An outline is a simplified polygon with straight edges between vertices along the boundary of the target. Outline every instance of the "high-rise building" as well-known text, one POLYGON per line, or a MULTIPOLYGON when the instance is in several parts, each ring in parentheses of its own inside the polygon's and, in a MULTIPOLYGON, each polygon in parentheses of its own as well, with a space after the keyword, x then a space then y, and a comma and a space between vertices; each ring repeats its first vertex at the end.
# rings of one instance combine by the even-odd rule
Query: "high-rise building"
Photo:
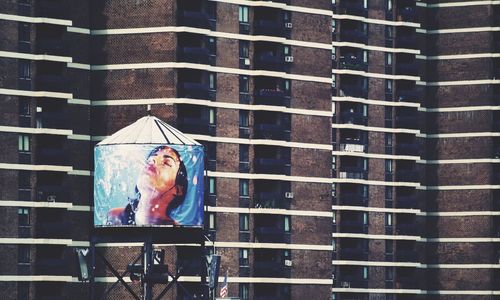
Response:
MULTIPOLYGON (((228 296, 248 299, 492 299, 500 295, 500 243, 499 126, 498 33, 500 4, 496 1, 334 0, 287 0, 265 1, 235 0, 9 0, 0 2, 0 137, 2 141, 0 156, 0 295, 2 299, 90 299, 89 283, 77 282, 74 248, 90 246, 93 211, 93 145, 150 112, 205 145, 207 152, 205 224, 207 254, 216 252, 222 256, 221 277, 228 273, 228 296)), ((199 291, 199 246, 160 244, 155 245, 166 250, 171 270, 184 266, 182 282, 190 293, 199 291)), ((142 252, 138 243, 98 244, 97 249, 121 273, 142 252)), ((93 295, 100 296, 116 280, 99 261, 93 295)), ((125 288, 113 287, 108 299, 130 297, 125 288)), ((169 298, 185 299, 187 292, 179 288, 168 293, 169 298)), ((130 283, 137 292, 141 284, 130 283)))

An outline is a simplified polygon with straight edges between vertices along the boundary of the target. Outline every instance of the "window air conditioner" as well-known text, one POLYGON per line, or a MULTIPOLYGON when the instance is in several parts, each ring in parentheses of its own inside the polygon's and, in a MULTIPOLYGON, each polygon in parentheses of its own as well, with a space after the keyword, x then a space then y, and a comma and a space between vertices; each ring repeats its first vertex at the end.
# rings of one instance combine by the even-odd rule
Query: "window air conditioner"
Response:
POLYGON ((350 288, 350 282, 344 281, 342 282, 341 283, 341 287, 344 288, 350 288))
POLYGON ((285 62, 289 62, 289 63, 293 62, 293 56, 285 56, 285 62))
POLYGON ((56 200, 56 195, 48 195, 47 198, 47 202, 55 202, 56 200))
POLYGON ((250 64, 250 60, 251 59, 247 58, 244 60, 244 64, 247 66, 251 65, 250 64))
POLYGON ((285 192, 285 198, 292 199, 294 195, 293 196, 293 192, 285 192))
POLYGON ((285 24, 285 28, 287 28, 291 29, 293 26, 291 22, 286 22, 285 24))
POLYGON ((292 260, 285 260, 284 262, 285 266, 291 267, 292 265, 292 260))

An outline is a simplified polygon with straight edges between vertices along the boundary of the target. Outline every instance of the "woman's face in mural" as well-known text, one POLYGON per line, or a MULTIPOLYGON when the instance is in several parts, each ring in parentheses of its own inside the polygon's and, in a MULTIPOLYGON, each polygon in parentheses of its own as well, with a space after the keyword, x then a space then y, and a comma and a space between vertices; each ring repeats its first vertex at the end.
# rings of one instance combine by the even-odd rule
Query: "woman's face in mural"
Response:
POLYGON ((180 159, 176 153, 169 147, 164 147, 149 156, 145 166, 140 175, 138 180, 137 187, 141 193, 153 193, 157 195, 161 195, 176 187, 176 178, 180 165, 180 159))

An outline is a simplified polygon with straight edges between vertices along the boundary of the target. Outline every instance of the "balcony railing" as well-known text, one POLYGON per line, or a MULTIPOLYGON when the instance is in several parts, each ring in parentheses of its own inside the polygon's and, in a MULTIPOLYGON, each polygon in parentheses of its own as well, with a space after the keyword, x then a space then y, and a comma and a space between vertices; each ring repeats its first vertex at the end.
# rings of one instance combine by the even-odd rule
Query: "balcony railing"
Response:
POLYGON ((69 81, 68 79, 61 75, 38 75, 36 78, 36 84, 37 90, 46 91, 50 91, 65 92, 69 91, 70 86, 69 81))
POLYGON ((285 269, 284 262, 266 261, 254 261, 254 276, 259 277, 284 277, 285 273, 285 269))
POLYGON ((261 54, 257 54, 255 57, 254 68, 257 69, 262 70, 279 71, 283 71, 285 63, 284 61, 284 57, 280 55, 277 55, 268 53, 265 53, 261 54))
POLYGON ((209 86, 208 84, 193 82, 182 82, 181 84, 180 82, 178 93, 179 97, 191 98, 200 99, 209 99, 210 95, 209 94, 209 86))
POLYGON ((361 193, 352 193, 340 192, 339 197, 341 205, 365 206, 366 206, 368 202, 368 198, 366 197, 361 193))
POLYGON ((357 29, 343 29, 341 32, 341 41, 346 42, 352 42, 366 44, 368 39, 368 34, 365 32, 361 30, 357 29))
POLYGON ((257 208, 280 209, 288 209, 290 205, 290 200, 284 197, 284 193, 274 192, 261 192, 255 194, 254 201, 254 207, 257 208))
POLYGON ((417 197, 413 195, 411 196, 399 196, 399 194, 396 198, 396 207, 399 208, 417 208, 417 197))
POLYGON ((341 275, 336 281, 335 283, 336 287, 343 288, 367 288, 368 286, 368 282, 365 278, 364 280, 360 274, 359 276, 353 275, 341 275))
POLYGON ((289 102, 285 101, 285 96, 284 92, 280 90, 264 89, 260 89, 255 93, 254 98, 254 104, 268 105, 289 106, 289 102))
POLYGON ((366 125, 367 123, 367 117, 362 114, 364 113, 357 112, 353 112, 345 111, 347 112, 342 112, 340 113, 341 117, 341 122, 345 124, 349 124, 366 125))
POLYGON ((363 16, 367 16, 367 11, 368 11, 364 6, 362 1, 357 1, 359 2, 353 1, 347 1, 343 0, 345 1, 341 1, 341 3, 339 6, 339 12, 346 14, 352 15, 363 16))
POLYGON ((261 226, 263 227, 256 226, 255 231, 255 236, 259 243, 260 242, 264 242, 268 243, 277 242, 286 242, 286 238, 287 234, 283 231, 285 230, 275 227, 267 227, 261 226))
POLYGON ((418 182, 419 180, 419 175, 417 171, 411 170, 408 171, 400 170, 396 172, 396 179, 397 181, 414 182, 418 182))
POLYGON ((36 228, 36 238, 69 238, 71 235, 71 228, 69 223, 60 221, 56 221, 52 222, 38 222, 36 228))
POLYGON ((419 148, 417 144, 415 143, 403 143, 399 144, 399 142, 396 146, 396 155, 409 155, 418 156, 419 154, 419 148))
POLYGON ((38 184, 37 195, 37 200, 43 202, 43 201, 52 202, 69 202, 70 200, 68 197, 68 193, 67 189, 60 185, 47 185, 40 184, 39 186, 38 184))
POLYGON ((178 122, 179 129, 186 132, 187 133, 196 134, 211 135, 215 134, 215 126, 209 124, 207 120, 197 118, 183 117, 185 118, 179 117, 178 122))
POLYGON ((367 69, 367 63, 365 63, 362 59, 357 57, 353 55, 348 55, 347 57, 341 56, 339 62, 339 68, 344 69, 357 70, 361 70, 366 71, 367 69))
POLYGON ((55 1, 45 0, 37 1, 36 11, 36 15, 39 17, 53 18, 62 19, 72 19, 68 14, 69 10, 67 6, 64 1, 55 1))
POLYGON ((396 66, 396 70, 397 74, 408 75, 417 75, 418 73, 418 67, 417 63, 413 62, 414 63, 397 63, 396 66))
POLYGON ((398 89, 397 95, 398 101, 405 102, 412 102, 419 103, 420 101, 420 94, 418 91, 414 90, 410 90, 400 89, 399 91, 398 89))
POLYGON ((396 116, 396 125, 398 128, 402 128, 417 129, 419 128, 419 121, 418 123, 419 118, 415 115, 416 116, 396 116))
POLYGON ((42 113, 37 113, 36 118, 36 123, 38 128, 47 128, 66 129, 70 128, 69 124, 70 120, 64 112, 40 112, 42 113))
POLYGON ((206 13, 199 11, 189 11, 186 10, 179 12, 178 19, 178 25, 183 26, 200 28, 209 29, 210 27, 209 17, 206 13))
POLYGON ((413 236, 418 235, 418 232, 416 224, 412 223, 413 224, 401 223, 396 225, 396 233, 399 235, 411 235, 413 236))
POLYGON ((339 174, 339 178, 358 179, 367 179, 367 171, 365 170, 361 167, 341 167, 339 174))
POLYGON ((354 220, 352 221, 341 221, 340 224, 340 232, 347 233, 365 233, 367 230, 367 225, 362 222, 364 221, 360 220, 354 220))
POLYGON ((413 22, 415 21, 416 11, 415 13, 415 8, 411 7, 405 7, 398 10, 398 21, 413 22))
POLYGON ((403 36, 398 36, 396 39, 396 47, 399 48, 416 48, 417 46, 416 36, 414 35, 401 35, 403 36))
POLYGON ((181 62, 185 62, 203 64, 208 64, 209 62, 209 50, 205 48, 197 47, 180 47, 178 51, 178 60, 181 62))
POLYGON ((286 127, 282 125, 270 124, 256 124, 254 127, 254 138, 261 139, 289 140, 290 138, 290 130, 286 127))
POLYGON ((56 148, 41 148, 37 153, 36 159, 36 163, 42 165, 69 165, 69 161, 67 153, 65 150, 56 148))
POLYGON ((63 56, 68 55, 69 51, 67 42, 62 39, 39 37, 37 40, 36 46, 36 50, 37 54, 42 54, 59 55, 63 56))
POLYGON ((367 148, 366 144, 347 143, 343 143, 339 144, 339 151, 346 152, 358 152, 363 153, 361 152, 366 152, 366 148, 367 148))
POLYGON ((192 258, 190 259, 184 258, 177 261, 177 267, 182 267, 183 273, 184 274, 190 276, 199 276, 201 272, 201 268, 200 266, 201 262, 198 256, 197 258, 192 258))
POLYGON ((259 159, 255 159, 255 165, 254 165, 256 173, 282 174, 286 175, 290 173, 290 163, 282 159, 266 158, 257 158, 259 159))
POLYGON ((367 89, 362 87, 362 85, 358 84, 341 84, 340 90, 341 90, 340 96, 346 96, 363 98, 367 98, 368 94, 368 93, 367 89))
POLYGON ((36 273, 40 275, 68 275, 69 271, 68 263, 63 259, 45 258, 40 258, 36 260, 36 273))
POLYGON ((340 251, 339 256, 340 254, 340 260, 353 260, 364 261, 368 259, 368 252, 361 248, 342 248, 340 251))
POLYGON ((254 22, 254 34, 257 35, 267 35, 274 36, 283 37, 285 32, 285 26, 283 22, 276 21, 262 20, 258 20, 254 22))
POLYGON ((395 254, 396 261, 403 262, 416 262, 418 259, 417 254, 415 250, 402 250, 396 249, 396 256, 395 254))

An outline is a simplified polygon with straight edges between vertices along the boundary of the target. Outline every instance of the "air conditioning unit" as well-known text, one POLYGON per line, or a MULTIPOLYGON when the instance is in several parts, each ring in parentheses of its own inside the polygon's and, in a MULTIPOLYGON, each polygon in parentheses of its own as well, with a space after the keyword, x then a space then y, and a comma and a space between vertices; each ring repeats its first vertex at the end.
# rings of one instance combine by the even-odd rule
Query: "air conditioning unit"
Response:
POLYGON ((284 262, 285 266, 291 267, 292 265, 292 260, 285 260, 284 262))
POLYGON ((246 66, 250 66, 250 59, 248 58, 247 57, 244 61, 244 63, 246 66))
POLYGON ((47 198, 47 202, 55 202, 56 200, 56 195, 48 195, 47 198))
POLYGON ((293 196, 293 192, 285 192, 285 198, 292 199, 294 195, 293 196))
POLYGON ((285 24, 285 28, 287 28, 291 29, 293 26, 291 22, 286 22, 285 24))
POLYGON ((332 60, 336 60, 336 54, 332 54, 331 56, 332 60))
POLYGON ((293 56, 285 56, 285 62, 289 62, 289 63, 293 62, 293 56))
POLYGON ((341 282, 340 286, 343 288, 350 288, 350 282, 344 281, 342 282, 341 282))

